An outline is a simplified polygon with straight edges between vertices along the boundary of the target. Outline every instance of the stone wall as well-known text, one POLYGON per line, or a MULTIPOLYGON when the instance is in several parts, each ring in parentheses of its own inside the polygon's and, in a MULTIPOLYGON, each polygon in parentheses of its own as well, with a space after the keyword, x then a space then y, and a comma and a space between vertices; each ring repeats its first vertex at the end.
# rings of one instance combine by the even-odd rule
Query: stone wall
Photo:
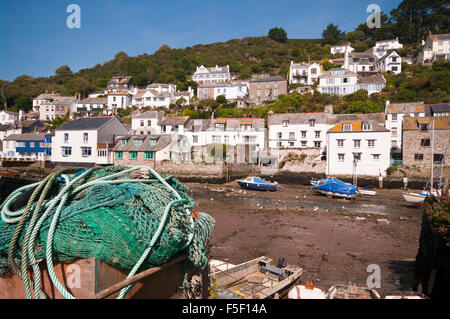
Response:
MULTIPOLYGON (((432 158, 432 131, 426 131, 413 130, 409 131, 403 131, 403 141, 402 145, 403 151, 403 166, 415 166, 430 167, 432 158), (420 142, 424 139, 429 139, 431 145, 427 146, 422 146, 420 142), (415 154, 423 154, 423 160, 415 160, 415 154)), ((434 147, 434 154, 444 154, 446 146, 449 141, 449 130, 435 130, 434 147)), ((445 162, 450 163, 450 152, 447 152, 445 162)))
POLYGON ((310 172, 318 174, 324 174, 326 171, 326 160, 321 160, 322 153, 320 148, 307 148, 305 149, 293 149, 279 150, 279 163, 282 165, 281 172, 294 172, 292 173, 310 172))

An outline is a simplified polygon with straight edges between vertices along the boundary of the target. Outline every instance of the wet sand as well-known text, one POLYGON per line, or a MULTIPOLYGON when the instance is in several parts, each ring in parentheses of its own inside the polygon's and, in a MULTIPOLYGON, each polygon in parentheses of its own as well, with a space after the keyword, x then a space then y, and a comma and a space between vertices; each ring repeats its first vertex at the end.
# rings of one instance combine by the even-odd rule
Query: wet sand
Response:
POLYGON ((422 213, 419 208, 407 205, 399 190, 377 190, 377 196, 361 197, 355 200, 336 199, 314 194, 310 187, 294 185, 282 185, 283 189, 277 192, 245 191, 240 189, 236 182, 221 185, 186 183, 198 206, 198 210, 209 214, 217 220, 210 250, 211 258, 237 264, 263 255, 274 259, 275 264, 280 257, 285 257, 288 263, 297 265, 303 268, 302 282, 314 280, 316 285, 326 290, 333 285, 351 282, 366 286, 368 276, 367 267, 373 263, 381 267, 381 288, 377 290, 381 293, 400 290, 410 290, 413 284, 413 276, 414 262, 418 249, 422 213))

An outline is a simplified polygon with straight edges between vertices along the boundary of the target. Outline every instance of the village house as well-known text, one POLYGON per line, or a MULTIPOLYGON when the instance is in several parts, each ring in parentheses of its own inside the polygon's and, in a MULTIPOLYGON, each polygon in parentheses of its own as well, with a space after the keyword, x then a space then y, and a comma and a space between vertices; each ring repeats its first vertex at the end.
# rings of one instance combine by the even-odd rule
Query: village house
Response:
POLYGON ((332 105, 328 105, 323 112, 299 113, 269 114, 268 122, 269 136, 269 148, 274 149, 291 149, 314 148, 319 149, 321 154, 327 154, 327 131, 341 121, 372 121, 384 126, 385 120, 383 113, 360 114, 334 114, 332 105))
POLYGON ((331 46, 330 50, 331 54, 335 55, 338 54, 343 54, 347 51, 350 52, 354 51, 354 48, 351 47, 350 43, 349 43, 345 45, 339 45, 331 46))
POLYGON ((450 33, 444 34, 433 34, 430 32, 424 42, 424 46, 422 50, 419 54, 417 59, 417 63, 424 64, 434 63, 435 61, 444 60, 449 60, 450 56, 450 33))
POLYGON ((328 147, 326 175, 331 176, 345 175, 386 176, 386 170, 390 165, 390 154, 389 131, 382 125, 374 121, 352 120, 350 121, 344 120, 329 129, 327 133, 327 143, 328 147))
POLYGON ((20 125, 16 123, 15 124, 11 124, 7 123, 9 124, 0 124, 0 141, 1 141, 6 137, 13 134, 21 134, 22 132, 20 125))
POLYGON ((344 63, 343 68, 355 73, 372 73, 376 72, 375 68, 375 64, 377 57, 373 54, 371 49, 364 52, 351 52, 345 51, 344 63))
POLYGON ((185 127, 183 135, 186 136, 188 143, 193 146, 204 146, 214 144, 224 144, 232 146, 243 145, 254 145, 256 150, 266 150, 265 120, 261 118, 220 118, 218 119, 191 119, 185 127))
POLYGON ((449 164, 450 158, 450 153, 448 150, 445 156, 446 150, 450 149, 450 116, 426 117, 411 117, 408 114, 403 120, 402 131, 403 165, 410 166, 426 167, 431 168, 431 162, 434 165, 440 165, 444 162, 449 164))
POLYGON ((108 98, 106 97, 98 97, 94 98, 92 97, 88 97, 88 98, 77 100, 75 108, 74 113, 78 113, 83 114, 89 116, 96 114, 102 113, 107 110, 108 98))
POLYGON ((399 43, 398 38, 394 39, 380 41, 376 41, 375 45, 372 49, 372 53, 379 59, 387 54, 389 51, 394 50, 403 49, 403 44, 399 43))
POLYGON ((245 98, 248 94, 248 83, 235 81, 234 82, 210 83, 204 83, 199 85, 198 90, 198 95, 197 95, 199 99, 215 99, 219 96, 224 96, 227 101, 233 101, 245 98))
POLYGON ((423 102, 400 103, 392 103, 388 100, 386 103, 385 112, 386 124, 386 128, 391 131, 390 138, 391 148, 394 153, 401 154, 402 146, 402 129, 403 121, 404 117, 408 115, 411 117, 425 117, 425 107, 423 102))
POLYGON ((19 113, 15 112, 7 111, 4 110, 0 111, 0 124, 3 125, 8 124, 12 124, 19 120, 19 113))
POLYGON ((321 72, 321 66, 316 63, 295 63, 291 60, 289 75, 289 84, 298 84, 311 85, 318 80, 321 72))
POLYGON ((128 131, 119 121, 116 117, 84 117, 68 122, 55 130, 52 147, 52 162, 58 166, 73 166, 78 165, 82 166, 109 165, 113 164, 113 160, 112 151, 115 146, 115 137, 121 135, 127 135, 128 131))
POLYGON ((359 90, 367 90, 369 95, 371 94, 381 92, 385 86, 386 81, 383 75, 378 75, 366 76, 360 75, 343 68, 336 68, 323 72, 320 76, 318 89, 322 94, 341 95, 348 95, 354 93, 359 90))
POLYGON ((58 117, 63 119, 67 113, 72 114, 72 111, 76 109, 77 96, 71 97, 60 96, 53 99, 49 99, 45 101, 42 100, 39 106, 39 119, 42 121, 52 121, 58 117))
POLYGON ((108 91, 107 98, 107 104, 109 113, 111 113, 118 109, 126 109, 130 107, 131 107, 131 95, 122 90, 113 89, 115 90, 108 91))
POLYGON ((123 91, 123 92, 132 94, 135 88, 134 83, 132 76, 127 76, 123 75, 121 76, 117 76, 113 77, 108 81, 107 88, 105 93, 116 90, 119 91, 123 91))
POLYGON ((39 112, 40 110, 40 105, 45 104, 43 105, 47 105, 54 101, 56 99, 62 97, 59 93, 55 93, 54 90, 52 93, 48 93, 48 89, 44 94, 40 94, 40 95, 33 99, 33 111, 35 112, 39 112))
POLYGON ((135 135, 141 135, 156 134, 161 130, 158 124, 164 116, 164 112, 158 111, 149 111, 143 112, 137 111, 132 114, 132 124, 131 128, 135 135))
POLYGON ((391 73, 398 74, 402 72, 402 58, 396 50, 390 50, 383 56, 377 60, 375 66, 375 70, 379 72, 386 72, 391 73))
POLYGON ((153 134, 149 135, 126 135, 115 137, 116 144, 113 150, 114 152, 114 165, 140 166, 149 166, 154 168, 156 163, 162 161, 171 159, 170 151, 173 138, 171 135, 166 135, 153 134))
POLYGON ((132 105, 136 106, 139 108, 144 108, 148 107, 157 108, 162 108, 169 109, 170 105, 174 103, 175 101, 174 93, 170 92, 159 92, 152 89, 147 89, 143 90, 138 90, 137 94, 134 95, 132 99, 132 105))
POLYGON ((52 133, 48 132, 46 133, 35 133, 13 134, 4 138, 2 144, 2 159, 7 160, 22 160, 39 161, 43 162, 51 159, 52 141, 52 133))
POLYGON ((203 83, 216 82, 218 83, 223 82, 227 82, 231 81, 231 77, 229 65, 225 66, 221 66, 209 67, 208 68, 202 65, 198 67, 192 77, 194 81, 200 84, 203 83))
POLYGON ((170 134, 183 135, 184 133, 185 127, 187 124, 190 118, 189 116, 185 116, 183 117, 165 117, 158 122, 159 129, 158 133, 163 134, 170 134))
POLYGON ((286 79, 282 77, 276 76, 272 77, 268 76, 262 76, 260 77, 254 77, 250 80, 249 85, 249 102, 254 103, 257 105, 261 105, 263 101, 270 100, 274 100, 278 99, 279 95, 286 94, 288 93, 288 84, 286 79))

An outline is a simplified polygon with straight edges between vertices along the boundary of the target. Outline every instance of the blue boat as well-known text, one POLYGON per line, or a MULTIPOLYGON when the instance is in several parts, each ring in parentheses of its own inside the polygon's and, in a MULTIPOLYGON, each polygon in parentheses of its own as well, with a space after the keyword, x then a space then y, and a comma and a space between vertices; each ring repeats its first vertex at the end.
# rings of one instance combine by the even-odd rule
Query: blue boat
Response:
POLYGON ((326 179, 318 181, 317 185, 313 186, 313 190, 314 190, 324 195, 329 196, 341 198, 352 199, 356 197, 357 193, 357 187, 353 185, 343 182, 336 178, 329 178, 331 179, 326 179))
POLYGON ((237 181, 240 187, 244 188, 245 189, 262 190, 267 191, 276 191, 279 186, 277 182, 272 183, 261 179, 258 177, 249 177, 244 180, 239 180, 237 181))

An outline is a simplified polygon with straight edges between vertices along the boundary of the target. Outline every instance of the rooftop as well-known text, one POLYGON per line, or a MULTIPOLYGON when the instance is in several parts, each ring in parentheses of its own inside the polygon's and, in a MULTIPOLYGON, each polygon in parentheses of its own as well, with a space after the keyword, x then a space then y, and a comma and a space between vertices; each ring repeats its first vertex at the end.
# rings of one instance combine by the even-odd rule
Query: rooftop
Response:
POLYGON ((172 138, 170 135, 128 135, 124 136, 120 136, 116 138, 117 143, 113 150, 114 151, 135 151, 146 152, 144 151, 155 152, 159 151, 170 145, 172 138), (138 146, 134 143, 134 140, 142 140, 142 144, 138 146), (121 140, 127 140, 127 143, 124 145, 122 145, 121 140), (150 140, 156 140, 156 144, 150 144, 150 140))
POLYGON ((430 124, 429 129, 433 129, 433 119, 434 121, 434 130, 450 130, 450 116, 444 117, 419 117, 421 118, 405 116, 403 120, 403 131, 419 131, 419 124, 430 124))
POLYGON ((13 134, 9 136, 4 139, 6 141, 43 141, 45 140, 45 136, 49 134, 47 133, 27 133, 23 134, 13 134))
POLYGON ((62 126, 57 129, 57 131, 78 130, 97 130, 99 129, 111 121, 112 121, 117 118, 113 117, 86 117, 84 118, 79 118, 75 120, 68 122, 64 123, 62 126))
POLYGON ((333 133, 354 132, 390 132, 386 128, 377 122, 375 121, 353 120, 351 121, 342 121, 335 125, 335 126, 328 130, 328 133, 333 133), (348 125, 349 123, 351 126, 351 131, 348 131, 344 130, 344 125, 348 125), (364 129, 364 124, 370 124, 370 129, 364 129))

